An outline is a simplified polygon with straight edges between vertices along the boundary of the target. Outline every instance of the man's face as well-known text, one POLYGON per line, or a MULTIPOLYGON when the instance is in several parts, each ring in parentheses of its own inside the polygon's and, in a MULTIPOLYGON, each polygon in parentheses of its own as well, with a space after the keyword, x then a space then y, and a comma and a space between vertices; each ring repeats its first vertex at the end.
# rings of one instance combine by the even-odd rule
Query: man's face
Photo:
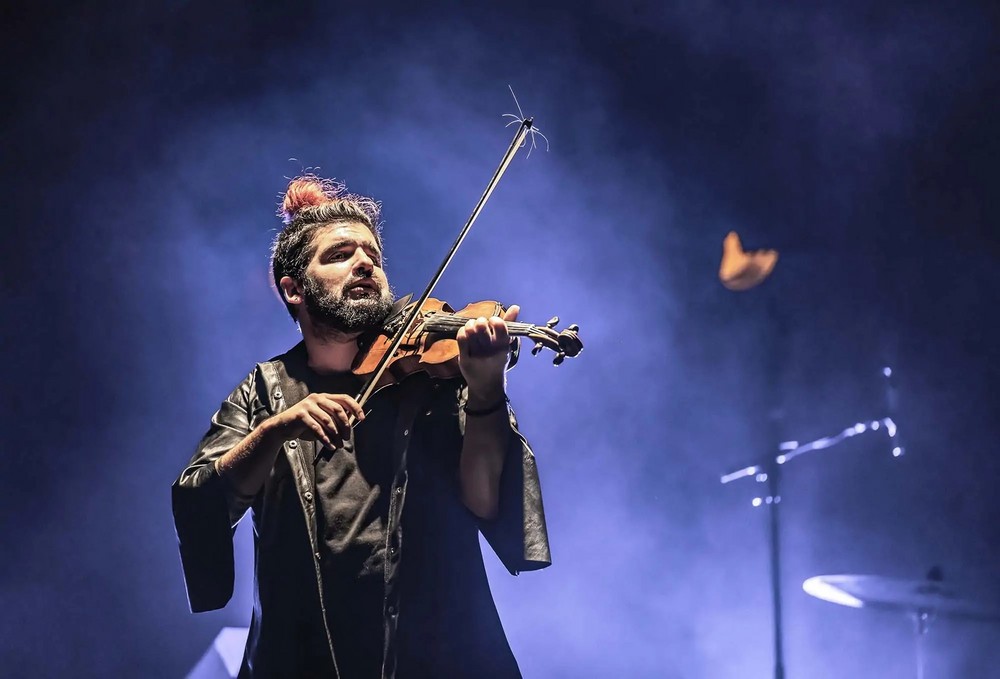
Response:
POLYGON ((316 250, 306 270, 302 287, 303 300, 311 321, 317 330, 332 329, 348 333, 364 331, 378 327, 388 314, 393 303, 393 295, 382 267, 381 252, 371 231, 359 221, 331 225, 320 230, 313 236, 316 250))

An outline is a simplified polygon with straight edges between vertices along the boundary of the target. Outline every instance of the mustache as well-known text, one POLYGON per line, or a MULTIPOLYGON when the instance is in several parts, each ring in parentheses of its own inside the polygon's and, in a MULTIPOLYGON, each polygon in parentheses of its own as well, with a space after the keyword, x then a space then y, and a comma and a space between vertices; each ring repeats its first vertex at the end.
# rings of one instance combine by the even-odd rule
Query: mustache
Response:
POLYGON ((382 286, 378 280, 373 277, 372 272, 362 272, 361 274, 355 275, 348 281, 344 283, 342 290, 345 294, 352 287, 360 283, 366 283, 379 293, 382 293, 382 286))

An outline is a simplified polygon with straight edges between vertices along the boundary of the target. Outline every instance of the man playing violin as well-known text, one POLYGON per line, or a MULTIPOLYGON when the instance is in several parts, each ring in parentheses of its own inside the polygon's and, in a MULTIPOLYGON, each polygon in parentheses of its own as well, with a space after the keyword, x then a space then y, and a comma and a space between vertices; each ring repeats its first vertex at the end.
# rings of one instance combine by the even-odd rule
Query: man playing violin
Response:
POLYGON ((470 319, 457 333, 460 376, 442 380, 418 371, 375 393, 363 409, 354 398, 363 382, 351 369, 384 326, 402 317, 407 300, 394 301, 383 267, 378 203, 345 192, 343 185, 309 176, 291 181, 281 206, 286 225, 275 239, 272 255, 273 281, 304 339, 288 352, 256 366, 220 406, 190 462, 173 485, 173 508, 190 607, 195 612, 222 608, 232 596, 234 576, 232 536, 236 524, 250 508, 255 531, 255 605, 240 677, 513 677, 520 676, 490 594, 477 535, 482 532, 510 573, 544 568, 550 560, 540 488, 532 452, 518 430, 506 398, 504 374, 511 346, 507 325, 518 317, 516 305, 491 318, 470 319))

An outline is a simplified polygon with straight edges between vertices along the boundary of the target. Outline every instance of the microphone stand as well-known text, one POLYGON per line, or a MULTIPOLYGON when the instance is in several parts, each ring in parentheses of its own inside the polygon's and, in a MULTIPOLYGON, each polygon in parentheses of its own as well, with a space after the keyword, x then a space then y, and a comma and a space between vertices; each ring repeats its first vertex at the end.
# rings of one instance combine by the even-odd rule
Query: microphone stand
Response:
POLYGON ((774 679, 785 679, 783 647, 783 633, 781 575, 780 526, 780 466, 772 459, 766 463, 767 470, 764 474, 768 487, 768 494, 766 501, 768 512, 769 563, 773 626, 774 662, 774 679))

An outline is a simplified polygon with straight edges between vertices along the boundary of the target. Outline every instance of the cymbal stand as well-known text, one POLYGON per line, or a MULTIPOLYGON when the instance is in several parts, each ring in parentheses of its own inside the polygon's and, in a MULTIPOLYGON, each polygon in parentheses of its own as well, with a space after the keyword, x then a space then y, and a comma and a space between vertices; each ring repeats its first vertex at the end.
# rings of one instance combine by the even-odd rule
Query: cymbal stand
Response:
MULTIPOLYGON (((935 616, 935 611, 925 608, 918 608, 913 613, 915 636, 915 644, 917 679, 924 679, 925 667, 925 643, 926 635, 935 616)), ((932 583, 941 583, 943 579, 943 572, 938 566, 934 566, 927 573, 927 580, 932 583)))
POLYGON ((932 612, 925 609, 919 609, 914 612, 915 645, 916 661, 917 679, 924 679, 925 665, 925 637, 933 618, 932 612))
MULTIPOLYGON (((752 507, 767 507, 768 515, 769 565, 772 606, 774 656, 774 679, 784 679, 782 602, 781 581, 780 520, 779 506, 781 499, 780 488, 781 470, 789 462, 807 453, 830 448, 850 438, 864 433, 885 430, 889 438, 893 457, 901 457, 905 451, 899 441, 897 427, 891 416, 895 409, 896 393, 891 380, 893 372, 890 367, 885 367, 882 371, 886 386, 886 405, 889 412, 884 418, 857 423, 836 434, 805 443, 788 441, 778 444, 779 452, 751 465, 742 467, 721 476, 720 480, 723 485, 744 478, 753 478, 757 483, 767 483, 767 494, 752 498, 752 507)), ((918 668, 922 679, 923 653, 921 639, 927 627, 921 627, 918 631, 918 668)), ((926 620, 917 624, 922 626, 926 620)))

